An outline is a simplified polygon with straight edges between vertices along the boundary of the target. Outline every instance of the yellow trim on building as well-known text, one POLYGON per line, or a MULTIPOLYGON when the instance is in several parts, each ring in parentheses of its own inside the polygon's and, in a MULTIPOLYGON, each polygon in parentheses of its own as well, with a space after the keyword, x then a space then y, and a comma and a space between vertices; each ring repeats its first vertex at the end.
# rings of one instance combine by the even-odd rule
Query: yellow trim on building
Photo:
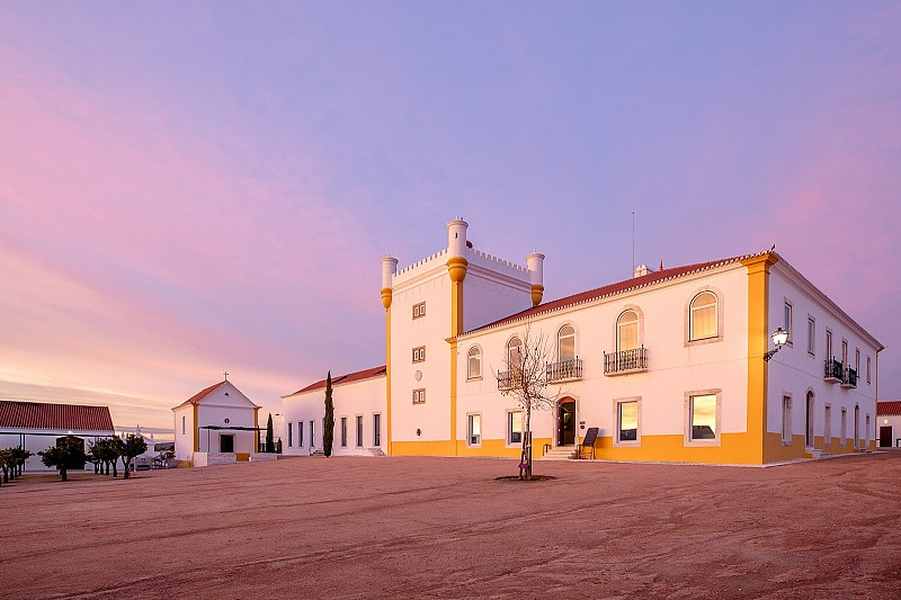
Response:
MULTIPOLYGON (((520 459, 522 449, 520 445, 508 445, 504 439, 482 439, 478 446, 469 446, 465 440, 457 440, 457 455, 463 457, 487 457, 510 458, 520 459)), ((533 459, 541 458, 542 448, 546 445, 551 445, 551 438, 533 438, 532 445, 532 451, 533 459)))
POLYGON ((748 442, 753 445, 754 463, 762 464, 768 461, 766 440, 767 420, 767 363, 763 358, 767 351, 769 338, 768 323, 769 269, 779 260, 775 254, 768 253, 741 261, 748 271, 748 355, 747 374, 748 378, 747 399, 747 431, 751 438, 748 442))
POLYGON ((744 465, 759 464, 761 440, 755 433, 721 433, 718 445, 686 445, 684 434, 642 435, 638 446, 627 445, 615 446, 613 436, 599 436, 595 443, 595 454, 597 459, 632 461, 679 462, 718 464, 740 464, 744 465))
POLYGON ((427 456, 448 457, 453 456, 454 450, 453 443, 449 440, 441 440, 437 441, 397 441, 393 442, 393 456, 427 456))

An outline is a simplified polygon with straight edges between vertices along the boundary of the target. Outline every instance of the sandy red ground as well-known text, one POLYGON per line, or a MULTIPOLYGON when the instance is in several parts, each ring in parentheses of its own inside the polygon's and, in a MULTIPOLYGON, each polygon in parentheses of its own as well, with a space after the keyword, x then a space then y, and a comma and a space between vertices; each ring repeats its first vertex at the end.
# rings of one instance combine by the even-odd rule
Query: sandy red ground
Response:
POLYGON ((480 459, 298 458, 276 462, 145 473, 129 482, 85 475, 65 484, 40 476, 0 489, 3 534, 0 543, 0 598, 546 598, 901 598, 901 457, 900 453, 853 457, 767 469, 651 465, 540 463, 537 471, 558 477, 553 481, 524 484, 493 480, 514 470, 515 462, 480 459))

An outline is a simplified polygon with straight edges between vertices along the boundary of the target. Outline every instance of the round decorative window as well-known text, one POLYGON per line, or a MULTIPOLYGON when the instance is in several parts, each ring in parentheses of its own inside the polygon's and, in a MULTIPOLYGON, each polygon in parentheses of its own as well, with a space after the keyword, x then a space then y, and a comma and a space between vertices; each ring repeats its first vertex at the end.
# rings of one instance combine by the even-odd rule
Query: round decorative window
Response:
POLYGON ((230 419, 229 418, 225 418, 224 421, 225 424, 229 424, 230 423, 230 419))

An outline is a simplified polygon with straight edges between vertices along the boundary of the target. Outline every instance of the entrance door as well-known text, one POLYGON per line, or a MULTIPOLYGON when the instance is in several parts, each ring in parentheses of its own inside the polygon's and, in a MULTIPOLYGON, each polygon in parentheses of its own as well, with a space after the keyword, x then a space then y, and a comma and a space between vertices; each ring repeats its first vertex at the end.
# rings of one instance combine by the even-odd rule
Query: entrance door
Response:
POLYGON ((562 446, 575 445, 575 401, 571 399, 563 399, 558 406, 557 431, 557 445, 562 446))
POLYGON ((881 426, 879 436, 879 443, 880 447, 884 448, 892 446, 892 426, 881 426))
POLYGON ((220 434, 220 452, 225 453, 234 453, 234 434, 220 434))

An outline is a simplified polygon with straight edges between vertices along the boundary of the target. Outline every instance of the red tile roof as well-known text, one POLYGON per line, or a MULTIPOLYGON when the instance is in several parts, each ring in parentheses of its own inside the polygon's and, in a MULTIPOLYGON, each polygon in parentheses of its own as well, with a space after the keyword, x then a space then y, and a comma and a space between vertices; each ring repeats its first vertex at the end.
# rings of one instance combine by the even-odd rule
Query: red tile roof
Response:
POLYGON ((656 283, 738 261, 756 255, 745 255, 675 267, 650 272, 645 275, 624 280, 597 288, 550 301, 478 327, 466 332, 466 334, 503 325, 512 322, 547 313, 567 307, 634 289, 651 285, 656 283))
MULTIPOLYGON (((386 374, 386 364, 375 367, 343 375, 332 377, 332 386, 350 383, 384 375, 386 374)), ((322 379, 299 390, 288 396, 325 388, 326 384, 326 380, 322 379)))
POLYGON ((901 416, 901 401, 879 401, 877 404, 877 415, 882 416, 882 415, 889 416, 901 416))
POLYGON ((108 407, 13 401, 0 401, 0 428, 11 428, 31 430, 89 431, 114 432, 113 424, 108 407))
MULTIPOLYGON (((174 407, 172 410, 191 404, 192 405, 197 405, 206 397, 223 385, 231 382, 221 381, 203 389, 182 403, 174 407)), ((251 400, 251 404, 256 407, 256 406, 251 400)), ((233 387, 237 388, 232 384, 233 387)))

